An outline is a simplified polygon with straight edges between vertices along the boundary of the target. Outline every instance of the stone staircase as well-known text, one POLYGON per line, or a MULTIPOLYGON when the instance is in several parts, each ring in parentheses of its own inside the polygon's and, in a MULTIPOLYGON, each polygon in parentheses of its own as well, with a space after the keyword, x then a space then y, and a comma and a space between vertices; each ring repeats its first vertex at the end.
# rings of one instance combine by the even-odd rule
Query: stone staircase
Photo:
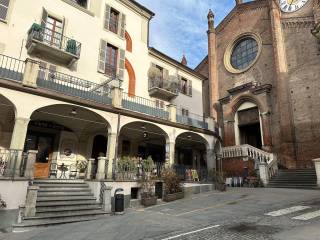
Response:
POLYGON ((268 185, 268 187, 273 188, 286 188, 307 189, 313 189, 317 188, 317 178, 315 169, 287 169, 285 170, 278 170, 278 171, 277 175, 273 177, 270 181, 268 185))
POLYGON ((36 213, 34 217, 24 218, 21 223, 18 223, 13 226, 13 231, 17 232, 29 230, 39 227, 46 227, 54 225, 77 222, 93 220, 103 217, 108 214, 102 210, 102 206, 93 195, 88 185, 82 180, 50 180, 34 180, 33 185, 39 186, 36 204, 36 213))

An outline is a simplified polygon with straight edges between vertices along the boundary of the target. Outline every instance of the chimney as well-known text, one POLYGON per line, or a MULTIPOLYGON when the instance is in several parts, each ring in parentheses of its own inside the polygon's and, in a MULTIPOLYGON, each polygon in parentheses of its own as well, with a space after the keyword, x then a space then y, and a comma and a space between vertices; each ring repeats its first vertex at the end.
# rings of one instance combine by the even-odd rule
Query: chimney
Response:
POLYGON ((236 5, 239 5, 243 3, 243 0, 234 0, 236 1, 236 5))
POLYGON ((181 61, 181 65, 182 63, 183 65, 187 66, 187 60, 185 56, 185 55, 184 53, 181 61))

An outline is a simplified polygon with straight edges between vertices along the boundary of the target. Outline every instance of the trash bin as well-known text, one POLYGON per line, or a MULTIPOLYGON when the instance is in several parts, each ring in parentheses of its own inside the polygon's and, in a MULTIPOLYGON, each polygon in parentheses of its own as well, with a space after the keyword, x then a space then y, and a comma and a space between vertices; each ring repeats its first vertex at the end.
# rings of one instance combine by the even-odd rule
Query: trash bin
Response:
POLYGON ((114 194, 115 204, 115 214, 123 214, 124 212, 124 190, 121 188, 117 188, 119 189, 116 189, 114 194))

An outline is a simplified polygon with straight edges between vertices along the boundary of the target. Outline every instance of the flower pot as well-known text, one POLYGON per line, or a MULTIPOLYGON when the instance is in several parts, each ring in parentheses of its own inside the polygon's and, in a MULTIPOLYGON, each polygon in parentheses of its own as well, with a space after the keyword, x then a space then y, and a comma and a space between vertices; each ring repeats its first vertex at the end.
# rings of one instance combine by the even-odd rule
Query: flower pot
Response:
POLYGON ((174 201, 179 199, 183 199, 184 197, 184 192, 179 192, 177 193, 169 194, 165 194, 163 198, 163 201, 168 202, 174 201))
POLYGON ((141 204, 146 207, 156 205, 157 203, 157 197, 155 196, 151 197, 142 197, 141 200, 141 204))

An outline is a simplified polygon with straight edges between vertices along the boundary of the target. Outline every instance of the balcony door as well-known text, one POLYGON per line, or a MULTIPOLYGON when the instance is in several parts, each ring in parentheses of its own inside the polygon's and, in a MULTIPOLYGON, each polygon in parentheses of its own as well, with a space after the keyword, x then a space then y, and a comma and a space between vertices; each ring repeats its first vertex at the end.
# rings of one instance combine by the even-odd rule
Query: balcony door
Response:
POLYGON ((116 75, 117 64, 118 54, 118 49, 115 47, 109 44, 108 43, 106 53, 105 70, 105 74, 108 76, 115 77, 116 75))
POLYGON ((50 16, 51 15, 49 15, 46 20, 45 26, 44 37, 44 42, 49 45, 52 46, 59 48, 61 48, 62 43, 63 23, 62 21, 50 16))

